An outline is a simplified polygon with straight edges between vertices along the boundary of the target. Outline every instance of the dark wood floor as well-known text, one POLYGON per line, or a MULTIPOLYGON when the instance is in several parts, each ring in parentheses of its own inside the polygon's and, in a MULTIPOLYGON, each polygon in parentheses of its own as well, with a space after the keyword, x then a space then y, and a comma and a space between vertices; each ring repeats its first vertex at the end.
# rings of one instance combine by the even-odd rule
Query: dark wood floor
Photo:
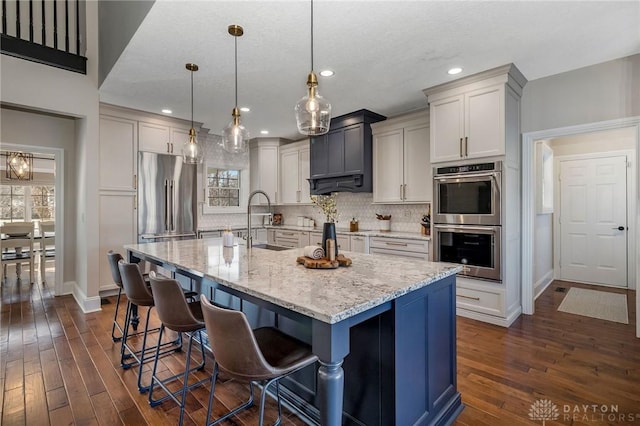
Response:
MULTIPOLYGON (((640 339, 635 338, 635 292, 628 292, 630 325, 626 325, 559 312, 557 308, 565 294, 554 291, 557 286, 582 286, 577 284, 556 282, 536 301, 536 315, 522 317, 508 329, 458 317, 458 385, 465 407, 455 424, 462 425, 501 425, 542 424, 529 419, 530 406, 540 399, 550 400, 559 408, 560 419, 546 424, 634 424, 620 421, 620 415, 634 414, 640 422, 640 339), (617 421, 602 420, 598 412, 580 413, 576 418, 564 419, 563 406, 588 405, 615 405, 618 410, 617 421)), ((110 330, 115 298, 98 313, 83 314, 71 296, 53 298, 47 286, 24 284, 11 279, 1 288, 0 348, 0 425, 120 424, 133 425, 177 425, 178 408, 171 400, 151 409, 146 396, 137 393, 136 374, 133 370, 122 370, 119 364, 119 345, 111 341, 110 330)), ((245 396, 245 387, 224 378, 216 388, 216 413, 221 413, 245 396)), ((209 390, 208 385, 189 394, 187 424, 204 424, 209 390)), ((228 421, 227 425, 257 425, 257 411, 255 407, 228 421)), ((179 370, 183 355, 173 355, 163 359, 162 368, 166 374, 179 370)), ((302 421, 287 412, 283 425, 302 425, 302 421)), ((275 405, 271 404, 267 413, 267 425, 276 418, 275 405)), ((212 369, 210 364, 199 377, 206 377, 212 369)))

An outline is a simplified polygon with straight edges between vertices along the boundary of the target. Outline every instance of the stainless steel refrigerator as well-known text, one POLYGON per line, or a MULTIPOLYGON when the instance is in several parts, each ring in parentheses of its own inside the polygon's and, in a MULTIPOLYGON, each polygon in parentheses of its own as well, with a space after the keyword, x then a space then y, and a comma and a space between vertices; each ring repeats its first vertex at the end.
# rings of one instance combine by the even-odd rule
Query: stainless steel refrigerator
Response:
POLYGON ((168 155, 145 152, 139 152, 138 173, 139 177, 138 188, 138 239, 139 243, 159 241, 170 239, 179 239, 196 238, 196 164, 184 164, 181 156, 168 155))

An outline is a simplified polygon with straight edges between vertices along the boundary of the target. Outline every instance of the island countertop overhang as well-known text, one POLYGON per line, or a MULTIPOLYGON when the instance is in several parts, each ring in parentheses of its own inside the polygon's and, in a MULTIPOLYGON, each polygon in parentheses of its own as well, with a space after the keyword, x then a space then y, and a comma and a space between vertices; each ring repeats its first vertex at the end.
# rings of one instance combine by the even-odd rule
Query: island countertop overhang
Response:
POLYGON ((354 261, 352 266, 326 270, 318 269, 308 269, 296 263, 296 258, 304 253, 302 248, 282 251, 272 251, 256 248, 249 251, 242 244, 231 247, 222 247, 221 240, 214 239, 182 240, 130 245, 125 246, 134 256, 151 260, 218 283, 229 288, 252 296, 326 323, 334 324, 460 272, 461 266, 438 262, 417 261, 413 259, 348 252, 343 253, 354 261))

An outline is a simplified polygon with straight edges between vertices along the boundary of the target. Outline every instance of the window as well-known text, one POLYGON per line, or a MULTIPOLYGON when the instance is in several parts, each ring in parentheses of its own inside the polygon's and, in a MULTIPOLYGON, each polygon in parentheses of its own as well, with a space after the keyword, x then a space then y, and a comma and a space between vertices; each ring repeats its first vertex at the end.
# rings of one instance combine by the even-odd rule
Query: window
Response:
POLYGON ((228 166, 223 166, 215 164, 207 164, 204 170, 205 172, 203 177, 204 193, 203 214, 230 213, 241 213, 246 206, 246 199, 248 196, 249 182, 248 184, 249 174, 248 169, 240 167, 228 166))
POLYGON ((55 216, 55 199, 54 186, 32 186, 10 185, 2 185, 0 188, 0 220, 7 222, 16 221, 26 221, 34 219, 49 220, 54 220, 55 216))
POLYGON ((207 206, 212 207, 240 207, 240 177, 241 171, 232 169, 223 169, 211 167, 207 167, 207 206))

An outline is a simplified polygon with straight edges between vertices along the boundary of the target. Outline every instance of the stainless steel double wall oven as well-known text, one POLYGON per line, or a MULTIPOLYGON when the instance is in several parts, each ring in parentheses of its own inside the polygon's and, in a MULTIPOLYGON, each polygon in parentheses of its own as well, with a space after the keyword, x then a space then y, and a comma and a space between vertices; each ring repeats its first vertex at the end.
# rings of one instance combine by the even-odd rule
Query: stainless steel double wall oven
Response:
POLYGON ((434 260, 439 261, 457 263, 464 265, 461 275, 501 282, 501 236, 502 214, 501 196, 502 186, 502 162, 496 162, 434 168, 434 200, 433 219, 434 260))

